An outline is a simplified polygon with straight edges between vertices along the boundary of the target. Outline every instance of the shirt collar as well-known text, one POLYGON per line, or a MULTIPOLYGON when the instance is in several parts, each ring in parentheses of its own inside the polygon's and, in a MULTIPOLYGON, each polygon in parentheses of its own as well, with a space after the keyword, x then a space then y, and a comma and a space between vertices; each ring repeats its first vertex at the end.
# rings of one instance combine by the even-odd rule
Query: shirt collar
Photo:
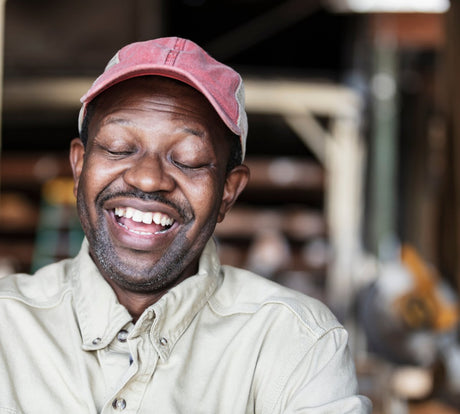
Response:
POLYGON ((150 326, 150 338, 162 359, 167 359, 170 353, 181 336, 189 326, 197 314, 205 305, 221 283, 220 263, 215 242, 211 239, 206 245, 200 258, 198 273, 186 279, 166 293, 161 299, 143 312, 130 336, 134 337, 146 329, 143 325, 150 326))
POLYGON ((126 308, 119 303, 115 293, 100 273, 89 254, 89 247, 86 237, 83 242, 79 253, 72 263, 72 282, 75 295, 75 308, 82 336, 84 350, 93 350, 100 349, 111 343, 117 333, 128 323, 132 320, 126 308))
MULTIPOLYGON (((145 310, 128 336, 133 338, 148 333, 151 341, 162 359, 167 359, 177 341, 212 295, 219 284, 220 265, 214 240, 211 239, 205 247, 199 261, 199 268, 197 274, 186 279, 166 293, 160 300, 145 310)), ((88 243, 85 238, 78 256, 74 260, 72 266, 72 282, 74 286, 76 311, 82 335, 84 350, 94 350, 103 348, 110 344, 119 331, 128 324, 132 319, 125 307, 118 302, 116 295, 110 286, 101 275, 91 258, 88 251, 88 243)))

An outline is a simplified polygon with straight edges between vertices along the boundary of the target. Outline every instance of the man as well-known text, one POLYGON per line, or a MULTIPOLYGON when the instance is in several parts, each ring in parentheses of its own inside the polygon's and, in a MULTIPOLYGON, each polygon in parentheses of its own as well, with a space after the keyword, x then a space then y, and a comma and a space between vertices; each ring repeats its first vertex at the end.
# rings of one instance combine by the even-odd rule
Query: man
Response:
POLYGON ((243 162, 247 126, 241 78, 236 72, 211 58, 196 44, 181 38, 166 38, 129 45, 119 51, 83 98, 80 120, 81 137, 71 142, 70 159, 74 175, 78 211, 86 237, 78 257, 43 268, 33 276, 13 275, 0 281, 0 413, 191 413, 228 414, 267 413, 369 413, 369 400, 356 395, 356 378, 348 350, 346 333, 323 304, 245 271, 220 265, 212 237, 216 223, 221 221, 247 183, 249 172, 243 162))

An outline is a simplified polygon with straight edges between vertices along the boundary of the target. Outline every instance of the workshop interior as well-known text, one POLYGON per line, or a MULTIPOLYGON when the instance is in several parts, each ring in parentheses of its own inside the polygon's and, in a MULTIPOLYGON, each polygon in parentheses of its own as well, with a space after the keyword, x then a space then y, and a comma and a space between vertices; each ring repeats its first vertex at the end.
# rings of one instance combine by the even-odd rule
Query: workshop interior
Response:
POLYGON ((163 36, 181 36, 195 41, 217 59, 239 70, 245 82, 249 128, 246 163, 251 169, 251 181, 225 220, 217 226, 215 234, 222 262, 247 269, 324 301, 348 330, 361 392, 372 400, 375 414, 460 414, 460 48, 460 4, 457 0, 182 0, 0 0, 0 61, 1 119, 0 164, 0 277, 15 272, 31 273, 46 264, 77 254, 83 235, 76 213, 68 151, 71 139, 78 136, 77 120, 81 97, 109 59, 123 44, 163 36))

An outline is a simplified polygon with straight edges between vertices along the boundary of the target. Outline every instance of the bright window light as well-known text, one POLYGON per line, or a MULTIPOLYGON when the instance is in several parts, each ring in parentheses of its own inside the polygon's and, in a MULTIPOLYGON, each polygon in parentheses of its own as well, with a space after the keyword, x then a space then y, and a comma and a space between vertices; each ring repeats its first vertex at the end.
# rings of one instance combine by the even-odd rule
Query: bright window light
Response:
POLYGON ((349 10, 357 12, 411 12, 436 13, 445 13, 449 8, 450 4, 449 0, 341 0, 341 2, 346 3, 346 6, 349 10))

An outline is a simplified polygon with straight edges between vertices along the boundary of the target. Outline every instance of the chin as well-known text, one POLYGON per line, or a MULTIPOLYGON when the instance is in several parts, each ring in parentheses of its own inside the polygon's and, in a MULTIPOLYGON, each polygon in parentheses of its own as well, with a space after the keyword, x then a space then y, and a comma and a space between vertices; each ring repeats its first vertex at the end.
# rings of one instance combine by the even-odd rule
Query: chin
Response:
MULTIPOLYGON (((186 277, 192 274, 196 271, 196 266, 187 265, 186 254, 175 255, 171 259, 167 253, 161 257, 158 261, 154 262, 150 260, 143 260, 139 257, 130 258, 129 260, 122 260, 112 249, 102 248, 93 250, 93 258, 103 276, 111 281, 124 290, 142 293, 156 293, 170 288, 186 277), (193 267, 192 271, 188 273, 188 269, 193 267)), ((146 254, 142 252, 142 257, 146 254)))

